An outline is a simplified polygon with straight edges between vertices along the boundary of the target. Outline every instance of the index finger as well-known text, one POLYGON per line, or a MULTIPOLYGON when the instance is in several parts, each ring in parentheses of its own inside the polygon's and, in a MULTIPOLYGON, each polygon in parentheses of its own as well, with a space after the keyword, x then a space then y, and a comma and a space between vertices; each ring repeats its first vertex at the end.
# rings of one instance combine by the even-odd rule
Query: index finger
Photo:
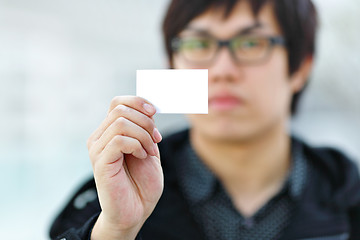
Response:
POLYGON ((136 96, 117 96, 112 99, 107 115, 108 114, 117 106, 121 104, 127 106, 136 110, 150 117, 152 117, 156 112, 156 110, 154 106, 148 101, 143 98, 136 96))

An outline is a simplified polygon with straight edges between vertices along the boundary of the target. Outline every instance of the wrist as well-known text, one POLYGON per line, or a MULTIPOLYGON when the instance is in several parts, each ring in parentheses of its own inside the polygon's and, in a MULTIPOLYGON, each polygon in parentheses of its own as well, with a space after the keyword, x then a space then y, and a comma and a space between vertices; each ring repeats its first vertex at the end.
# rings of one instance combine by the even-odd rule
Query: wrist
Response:
POLYGON ((110 240, 134 240, 139 232, 142 225, 133 227, 132 228, 122 229, 118 226, 108 222, 104 218, 102 214, 100 214, 91 232, 91 240, 101 240, 105 239, 110 240))

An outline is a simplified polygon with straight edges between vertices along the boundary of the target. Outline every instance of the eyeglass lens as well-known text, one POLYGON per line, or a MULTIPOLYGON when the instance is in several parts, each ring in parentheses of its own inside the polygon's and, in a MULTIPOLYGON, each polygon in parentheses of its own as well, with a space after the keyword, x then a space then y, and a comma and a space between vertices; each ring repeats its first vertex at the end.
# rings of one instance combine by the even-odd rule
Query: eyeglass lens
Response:
MULTIPOLYGON (((226 44, 237 61, 252 62, 261 60, 266 57, 267 53, 271 46, 270 40, 266 37, 250 36, 240 36, 232 39, 226 44)), ((180 48, 179 50, 186 60, 194 62, 208 62, 212 60, 216 55, 217 51, 218 52, 220 45, 218 40, 207 37, 195 36, 197 37, 190 37, 182 38, 180 48)))

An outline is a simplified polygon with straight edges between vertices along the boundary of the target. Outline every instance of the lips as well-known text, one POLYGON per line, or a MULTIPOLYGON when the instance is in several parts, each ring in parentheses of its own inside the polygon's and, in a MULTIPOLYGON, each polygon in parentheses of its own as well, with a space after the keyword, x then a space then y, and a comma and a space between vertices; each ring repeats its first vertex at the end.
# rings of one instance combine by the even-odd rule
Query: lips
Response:
POLYGON ((209 108, 220 111, 224 111, 233 109, 239 106, 242 102, 241 98, 230 94, 224 94, 215 96, 209 98, 209 108))

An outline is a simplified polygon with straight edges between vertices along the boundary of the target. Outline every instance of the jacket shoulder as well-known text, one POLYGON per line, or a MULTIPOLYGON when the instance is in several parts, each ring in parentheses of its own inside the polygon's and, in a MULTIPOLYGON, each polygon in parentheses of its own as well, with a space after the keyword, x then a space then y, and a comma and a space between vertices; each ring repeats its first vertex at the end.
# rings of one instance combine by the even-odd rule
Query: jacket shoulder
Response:
POLYGON ((309 162, 313 172, 312 177, 315 179, 325 196, 329 197, 341 205, 346 204, 349 206, 360 203, 360 177, 358 165, 344 153, 337 149, 329 147, 314 147, 304 144, 304 153, 309 162), (327 194, 324 193, 325 190, 327 194))

